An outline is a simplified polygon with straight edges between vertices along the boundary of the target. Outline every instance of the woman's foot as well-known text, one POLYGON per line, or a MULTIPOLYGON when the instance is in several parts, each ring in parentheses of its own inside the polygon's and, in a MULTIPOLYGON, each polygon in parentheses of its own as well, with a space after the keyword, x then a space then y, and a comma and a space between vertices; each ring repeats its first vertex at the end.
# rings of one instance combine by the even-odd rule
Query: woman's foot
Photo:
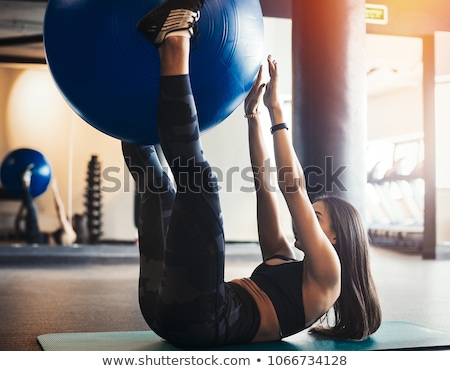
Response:
POLYGON ((136 26, 137 30, 141 33, 158 48, 168 36, 179 36, 190 37, 198 34, 197 23, 200 17, 200 10, 204 3, 204 0, 166 0, 166 1, 145 15, 136 26))

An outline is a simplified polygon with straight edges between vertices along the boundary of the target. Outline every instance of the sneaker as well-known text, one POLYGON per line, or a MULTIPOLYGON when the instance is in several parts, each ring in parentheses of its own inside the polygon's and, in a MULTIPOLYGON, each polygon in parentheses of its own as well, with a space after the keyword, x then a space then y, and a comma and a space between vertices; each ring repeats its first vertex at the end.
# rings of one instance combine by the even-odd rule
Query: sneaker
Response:
POLYGON ((167 0, 145 15, 137 24, 136 29, 158 48, 166 38, 168 34, 178 31, 187 30, 191 36, 198 35, 198 30, 197 23, 200 17, 200 10, 204 3, 204 0, 167 0))

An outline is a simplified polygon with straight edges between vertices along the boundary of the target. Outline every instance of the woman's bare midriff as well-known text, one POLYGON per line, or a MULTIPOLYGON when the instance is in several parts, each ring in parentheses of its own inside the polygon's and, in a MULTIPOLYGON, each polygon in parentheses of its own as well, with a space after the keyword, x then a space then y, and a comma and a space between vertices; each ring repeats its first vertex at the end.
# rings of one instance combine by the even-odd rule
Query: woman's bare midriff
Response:
POLYGON ((240 279, 236 279, 230 282, 237 284, 246 290, 252 296, 256 303, 260 314, 260 326, 255 336, 252 340, 251 343, 276 341, 280 340, 280 329, 278 320, 274 306, 267 294, 258 287, 255 282, 248 278, 242 278, 240 279))

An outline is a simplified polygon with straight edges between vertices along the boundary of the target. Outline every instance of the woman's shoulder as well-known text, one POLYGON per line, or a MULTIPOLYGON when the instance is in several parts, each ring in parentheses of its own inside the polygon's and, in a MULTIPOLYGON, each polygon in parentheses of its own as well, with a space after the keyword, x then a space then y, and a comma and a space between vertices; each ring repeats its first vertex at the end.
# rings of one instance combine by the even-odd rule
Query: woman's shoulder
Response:
POLYGON ((340 294, 340 287, 324 285, 321 282, 317 281, 311 273, 309 268, 308 259, 304 260, 302 289, 303 293, 305 316, 307 325, 308 324, 315 321, 329 311, 330 308, 334 305, 340 294))

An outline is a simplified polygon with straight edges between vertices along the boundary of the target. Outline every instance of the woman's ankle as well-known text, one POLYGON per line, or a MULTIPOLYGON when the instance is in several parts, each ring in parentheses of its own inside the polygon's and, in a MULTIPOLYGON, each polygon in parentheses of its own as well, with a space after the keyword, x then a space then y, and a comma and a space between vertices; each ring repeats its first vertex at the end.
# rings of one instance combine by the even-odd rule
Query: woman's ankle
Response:
POLYGON ((182 36, 174 36, 167 37, 158 49, 160 58, 161 72, 161 76, 170 75, 181 75, 190 73, 189 71, 190 38, 182 36))

